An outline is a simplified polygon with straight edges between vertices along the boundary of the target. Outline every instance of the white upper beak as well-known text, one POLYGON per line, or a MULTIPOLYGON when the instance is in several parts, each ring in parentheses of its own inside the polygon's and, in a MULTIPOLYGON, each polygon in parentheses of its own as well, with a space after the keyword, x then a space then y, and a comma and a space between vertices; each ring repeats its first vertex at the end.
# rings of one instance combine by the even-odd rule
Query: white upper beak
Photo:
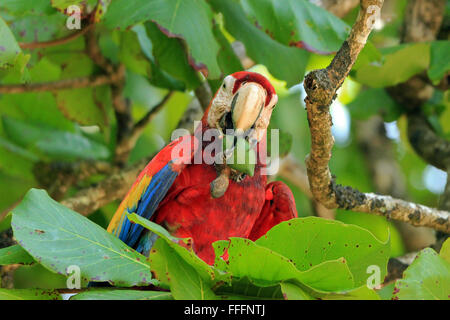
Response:
POLYGON ((266 90, 260 85, 253 82, 249 82, 244 84, 243 84, 235 94, 232 101, 232 118, 236 135, 242 135, 254 125, 264 107, 266 98, 266 90))

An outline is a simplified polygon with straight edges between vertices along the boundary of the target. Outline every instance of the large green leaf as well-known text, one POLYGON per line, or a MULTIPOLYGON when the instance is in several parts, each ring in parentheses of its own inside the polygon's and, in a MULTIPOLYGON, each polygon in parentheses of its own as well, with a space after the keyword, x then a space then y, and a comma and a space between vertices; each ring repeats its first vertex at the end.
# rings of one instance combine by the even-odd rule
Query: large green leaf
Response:
POLYGON ((62 299, 59 293, 53 290, 33 289, 0 289, 0 300, 60 300, 62 299))
POLYGON ((135 24, 146 21, 152 21, 156 22, 164 33, 171 37, 181 38, 186 41, 191 65, 196 69, 201 71, 210 78, 218 78, 220 75, 220 70, 216 58, 218 53, 219 47, 212 32, 212 22, 213 16, 211 10, 204 0, 138 0, 134 1, 122 0, 116 0, 111 3, 103 20, 106 25, 111 28, 119 28, 123 29, 135 24))
MULTIPOLYGON (((186 86, 191 87, 196 87, 198 84, 198 80, 194 70, 189 66, 186 55, 181 55, 169 62, 169 68, 180 69, 184 70, 191 78, 184 79, 184 77, 178 78, 165 71, 156 56, 153 55, 159 52, 164 55, 164 50, 158 50, 159 48, 164 46, 170 42, 176 46, 172 50, 168 48, 169 54, 176 52, 180 54, 184 53, 180 46, 181 45, 180 41, 168 38, 162 35, 156 34, 155 38, 150 39, 150 34, 147 27, 141 24, 133 27, 132 29, 136 34, 142 51, 151 64, 150 77, 150 82, 155 86, 182 91, 186 90, 186 86), (159 39, 164 43, 158 43, 159 39), (154 50, 154 42, 156 46, 154 50)), ((161 32, 155 25, 154 27, 155 32, 161 32)), ((150 25, 154 23, 149 22, 145 24, 150 25)))
POLYGON ((4 129, 11 141, 23 147, 31 149, 40 152, 45 156, 49 156, 55 159, 67 160, 80 159, 106 159, 109 155, 109 151, 107 147, 86 137, 81 134, 57 130, 24 122, 16 119, 4 116, 2 120, 4 129))
POLYGON ((258 26, 273 38, 286 45, 293 46, 298 46, 314 52, 334 52, 338 50, 350 31, 350 27, 338 18, 324 9, 317 6, 305 0, 287 0, 282 2, 275 0, 241 0, 242 6, 252 22, 258 26))
POLYGON ((289 87, 301 82, 303 78, 309 54, 307 51, 296 48, 286 46, 278 42, 258 28, 248 20, 239 2, 235 0, 224 1, 218 0, 211 0, 210 2, 216 12, 221 12, 224 17, 226 29, 237 39, 244 43, 248 56, 258 63, 265 65, 273 76, 279 79, 286 81, 289 87))
MULTIPOLYGON (((262 286, 273 286, 283 281, 294 280, 317 290, 334 291, 349 289, 353 288, 353 278, 344 259, 331 259, 308 269, 304 271, 300 271, 290 259, 264 247, 256 244, 248 239, 238 238, 231 238, 227 248, 228 256, 226 263, 221 265, 226 271, 239 278, 248 277, 255 285, 262 286)), ((216 246, 216 258, 219 254, 216 246)))
POLYGON ((155 67, 159 68, 177 80, 182 81, 188 89, 193 89, 199 86, 201 82, 195 71, 189 63, 189 60, 185 53, 183 43, 178 38, 169 37, 161 31, 155 23, 151 22, 147 22, 145 25, 146 32, 152 43, 152 55, 153 53, 155 67))
POLYGON ((359 66, 355 73, 355 80, 368 86, 378 88, 392 86, 404 82, 414 75, 426 70, 429 65, 430 57, 430 43, 415 43, 413 44, 401 45, 380 50, 383 55, 381 61, 377 63, 372 63, 359 66))
POLYGON ((170 292, 156 291, 150 291, 128 290, 106 289, 95 289, 82 292, 71 297, 70 300, 171 300, 172 296, 170 292))
POLYGON ((403 278, 397 281, 394 290, 393 299, 410 300, 450 300, 450 263, 442 258, 431 248, 424 248, 417 256, 411 265, 404 271, 403 278))
POLYGON ((147 285, 156 281, 152 278, 149 265, 145 257, 130 248, 120 240, 86 218, 51 199, 44 190, 31 189, 20 204, 13 210, 12 225, 15 237, 20 245, 35 259, 51 271, 66 275, 68 266, 79 266, 81 278, 85 281, 107 281, 118 286, 147 285))
POLYGON ((189 264, 164 239, 158 239, 151 249, 150 260, 152 270, 159 281, 169 287, 174 299, 181 300, 212 300, 217 298, 211 288, 211 281, 205 280, 193 266, 189 264))
POLYGON ((390 249, 389 240, 382 242, 373 236, 369 231, 357 226, 344 224, 340 222, 313 217, 305 217, 283 222, 274 227, 264 236, 257 240, 256 244, 274 251, 291 260, 298 269, 303 271, 322 264, 327 261, 339 259, 343 257, 354 278, 355 286, 365 285, 368 277, 367 268, 372 265, 380 268, 380 281, 385 278, 390 249))
POLYGON ((71 89, 59 91, 56 95, 56 99, 58 106, 64 115, 69 119, 77 122, 82 125, 98 125, 105 130, 108 123, 108 111, 112 106, 111 95, 111 91, 109 87, 103 86, 104 87, 71 89))
POLYGON ((1 249, 0 250, 0 266, 2 265, 17 264, 31 264, 35 261, 21 246, 17 245, 12 246, 1 249))

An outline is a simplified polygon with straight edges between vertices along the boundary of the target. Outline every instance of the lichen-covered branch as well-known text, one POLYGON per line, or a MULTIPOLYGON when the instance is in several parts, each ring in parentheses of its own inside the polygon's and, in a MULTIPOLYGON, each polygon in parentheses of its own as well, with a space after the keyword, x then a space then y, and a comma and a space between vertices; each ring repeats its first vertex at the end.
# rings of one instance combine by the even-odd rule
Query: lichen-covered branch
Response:
POLYGON ((374 21, 381 9, 383 0, 362 0, 361 5, 361 10, 348 38, 343 44, 330 64, 327 68, 313 71, 306 76, 304 85, 307 96, 305 100, 311 136, 311 150, 306 160, 307 172, 311 191, 315 199, 322 203, 327 208, 338 208, 381 215, 393 219, 410 223, 417 226, 427 226, 445 232, 450 232, 450 217, 448 212, 430 208, 425 206, 386 196, 378 195, 371 193, 362 193, 355 189, 336 184, 328 165, 331 158, 334 141, 331 131, 332 122, 329 107, 336 96, 336 92, 346 78, 358 56, 365 44, 369 35, 374 21))

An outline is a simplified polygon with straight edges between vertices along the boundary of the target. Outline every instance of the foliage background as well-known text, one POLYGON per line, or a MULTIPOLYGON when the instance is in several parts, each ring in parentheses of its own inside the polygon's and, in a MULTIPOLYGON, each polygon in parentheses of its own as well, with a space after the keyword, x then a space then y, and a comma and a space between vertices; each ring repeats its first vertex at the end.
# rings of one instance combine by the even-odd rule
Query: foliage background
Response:
MULTIPOLYGON (((287 1, 282 4, 290 10, 282 10, 277 0, 216 0, 116 1, 46 0, 3 0, 0 4, 0 84, 40 83, 108 74, 95 57, 103 56, 116 71, 120 64, 125 68, 124 82, 72 89, 0 95, 0 210, 3 219, 11 207, 16 205, 31 187, 44 188, 56 199, 68 198, 82 188, 102 181, 109 173, 96 172, 92 175, 82 176, 71 170, 79 163, 104 162, 113 165, 127 166, 148 158, 170 141, 171 132, 177 127, 188 109, 201 115, 196 98, 205 82, 215 91, 224 75, 249 67, 268 76, 275 86, 280 99, 272 119, 272 126, 293 137, 289 155, 301 164, 309 151, 309 132, 303 100, 304 94, 301 82, 308 71, 327 66, 345 38, 357 15, 357 6, 340 19, 307 1, 287 1), (166 103, 154 116, 124 159, 117 156, 117 146, 125 140, 127 130, 114 99, 118 96, 123 100, 134 123, 150 112, 169 92, 173 92, 166 103), (65 27, 67 16, 65 10, 71 3, 82 7, 82 24, 85 29, 95 20, 95 29, 59 45, 27 48, 26 44, 41 43, 64 38, 76 32, 65 27), (100 55, 89 54, 89 37, 99 40, 100 55), (68 180, 67 175, 75 177, 72 181, 54 186, 57 179, 68 180), (242 49, 236 42, 242 43, 250 63, 242 59, 242 49)), ((446 34, 438 41, 415 44, 400 44, 404 13, 408 1, 387 1, 370 40, 343 86, 332 108, 336 144, 330 165, 339 182, 366 192, 380 189, 379 171, 374 171, 372 160, 362 140, 373 122, 380 124, 373 137, 383 136, 398 174, 401 197, 436 208, 445 185, 446 173, 426 163, 414 151, 407 138, 405 111, 384 89, 404 82, 414 75, 423 74, 436 84, 449 73, 450 46, 446 34)), ((381 240, 390 236, 390 256, 394 257, 428 246, 434 241, 434 233, 426 229, 412 236, 399 225, 380 217, 338 210, 334 219, 364 227, 381 240)), ((50 272, 40 264, 17 268, 14 278, 14 288, 56 288, 65 286, 65 277, 50 272)), ((450 106, 448 90, 437 89, 432 98, 423 107, 429 122, 442 138, 450 138, 450 106)), ((300 217, 319 215, 315 204, 302 189, 288 182, 294 193, 300 217)), ((105 229, 119 202, 114 200, 87 217, 105 229)), ((8 229, 10 222, 6 218, 0 224, 0 231, 8 229)), ((448 1, 443 22, 448 24, 448 1)))

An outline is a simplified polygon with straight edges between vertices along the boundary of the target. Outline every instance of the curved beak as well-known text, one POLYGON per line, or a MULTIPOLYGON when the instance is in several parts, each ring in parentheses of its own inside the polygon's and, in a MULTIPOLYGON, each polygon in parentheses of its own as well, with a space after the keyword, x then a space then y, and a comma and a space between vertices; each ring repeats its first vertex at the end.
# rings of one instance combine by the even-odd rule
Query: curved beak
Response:
POLYGON ((266 90, 260 85, 253 82, 249 82, 244 84, 243 84, 235 94, 233 98, 231 108, 233 125, 235 130, 236 136, 241 136, 254 125, 264 107, 266 98, 266 90))

